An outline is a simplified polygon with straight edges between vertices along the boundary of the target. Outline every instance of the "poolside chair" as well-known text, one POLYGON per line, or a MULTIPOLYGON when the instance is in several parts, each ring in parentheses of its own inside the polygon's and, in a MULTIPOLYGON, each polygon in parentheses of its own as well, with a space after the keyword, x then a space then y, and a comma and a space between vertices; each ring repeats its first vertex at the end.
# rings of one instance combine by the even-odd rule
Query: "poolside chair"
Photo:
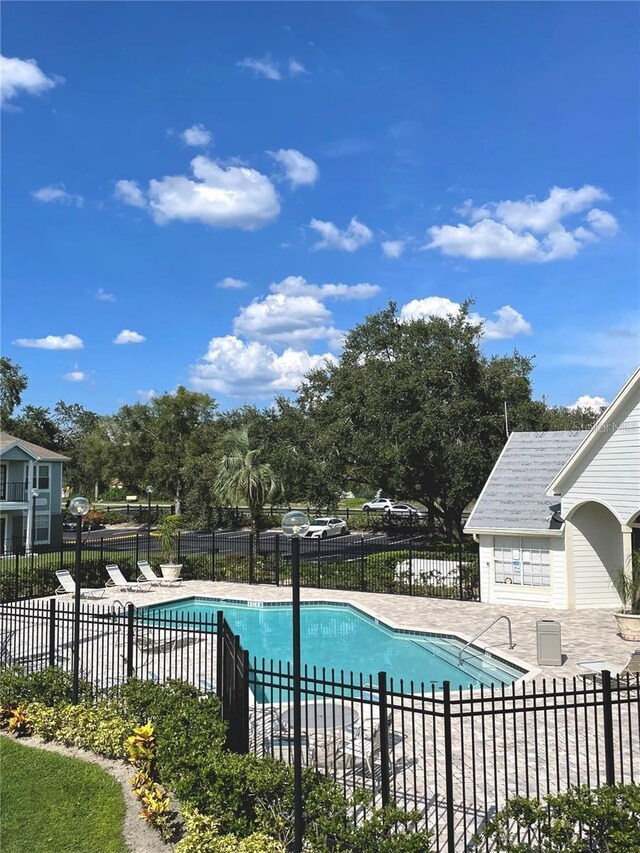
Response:
POLYGON ((137 562, 137 567, 140 574, 137 579, 137 582, 146 582, 156 586, 169 586, 180 585, 182 581, 182 577, 170 578, 158 577, 153 570, 147 560, 141 560, 137 562))
MULTIPOLYGON (((75 594, 75 582, 71 574, 68 570, 57 570, 55 573, 60 585, 55 590, 56 595, 71 594, 75 594)), ((81 598, 101 598, 104 594, 106 590, 103 588, 89 588, 80 590, 81 598)))
POLYGON ((576 662, 576 665, 579 669, 579 675, 584 679, 588 678, 593 679, 597 682, 601 682, 601 674, 603 670, 608 670, 611 674, 613 680, 617 677, 623 678, 640 674, 640 649, 636 649, 632 654, 628 662, 623 666, 617 665, 603 659, 576 662))
MULTIPOLYGON (((371 722, 372 717, 370 716, 362 721, 362 727, 357 726, 351 730, 346 727, 343 739, 336 749, 335 755, 337 759, 343 755, 346 766, 354 764, 361 764, 373 776, 375 762, 381 751, 380 725, 379 721, 371 728, 366 724, 371 722)), ((389 747, 396 741, 393 732, 393 715, 390 711, 387 719, 389 747)))
POLYGON ((140 581, 132 582, 127 581, 120 569, 116 564, 110 564, 105 567, 109 577, 105 583, 105 588, 114 589, 121 591, 149 591, 151 587, 149 581, 144 582, 140 581))

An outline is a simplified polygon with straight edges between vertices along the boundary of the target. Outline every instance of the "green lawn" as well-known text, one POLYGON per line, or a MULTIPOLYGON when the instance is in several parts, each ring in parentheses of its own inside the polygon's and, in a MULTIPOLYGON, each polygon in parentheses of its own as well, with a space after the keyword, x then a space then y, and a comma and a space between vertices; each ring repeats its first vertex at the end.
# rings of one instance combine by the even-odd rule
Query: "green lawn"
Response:
POLYGON ((28 746, 5 737, 0 737, 0 850, 5 853, 120 853, 127 850, 122 834, 125 808, 120 785, 101 768, 83 761, 69 758, 28 746))

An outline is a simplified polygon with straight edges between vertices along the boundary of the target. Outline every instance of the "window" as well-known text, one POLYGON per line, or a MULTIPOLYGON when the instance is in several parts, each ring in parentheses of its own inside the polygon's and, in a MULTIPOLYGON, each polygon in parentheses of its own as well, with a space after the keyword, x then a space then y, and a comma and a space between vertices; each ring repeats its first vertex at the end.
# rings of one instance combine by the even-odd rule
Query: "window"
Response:
POLYGON ((50 517, 48 513, 46 514, 36 514, 35 518, 34 535, 34 542, 40 544, 49 542, 50 535, 49 531, 50 523, 50 517))
POLYGON ((547 538, 531 538, 507 536, 494 537, 494 551, 495 583, 540 587, 550 587, 550 559, 548 542, 547 538))
POLYGON ((33 480, 33 487, 42 490, 49 490, 50 486, 50 466, 47 464, 34 465, 33 480))

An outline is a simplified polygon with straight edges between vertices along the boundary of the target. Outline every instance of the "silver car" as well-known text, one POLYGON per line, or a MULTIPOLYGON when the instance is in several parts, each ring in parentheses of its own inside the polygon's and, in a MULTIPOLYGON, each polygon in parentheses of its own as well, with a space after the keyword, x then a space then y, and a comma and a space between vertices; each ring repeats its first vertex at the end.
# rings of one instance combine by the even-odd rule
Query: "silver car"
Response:
POLYGON ((411 504, 405 503, 399 503, 393 505, 389 511, 392 516, 407 517, 418 519, 428 519, 428 512, 411 504))

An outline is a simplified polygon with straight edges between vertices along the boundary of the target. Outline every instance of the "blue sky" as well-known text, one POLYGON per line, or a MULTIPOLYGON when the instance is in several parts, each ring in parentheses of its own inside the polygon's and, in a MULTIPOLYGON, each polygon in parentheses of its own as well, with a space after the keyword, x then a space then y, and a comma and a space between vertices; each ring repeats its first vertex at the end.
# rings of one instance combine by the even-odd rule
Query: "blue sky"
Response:
POLYGON ((535 354, 534 390, 550 402, 568 406, 584 395, 610 400, 639 361, 640 316, 638 237, 638 5, 630 3, 4 3, 2 57, 2 352, 21 364, 31 382, 24 402, 52 406, 60 398, 102 412, 182 385, 211 392, 224 408, 251 401, 266 406, 276 393, 291 391, 310 367, 340 353, 341 333, 394 299, 405 317, 450 313, 468 296, 484 323, 486 352, 535 354))

